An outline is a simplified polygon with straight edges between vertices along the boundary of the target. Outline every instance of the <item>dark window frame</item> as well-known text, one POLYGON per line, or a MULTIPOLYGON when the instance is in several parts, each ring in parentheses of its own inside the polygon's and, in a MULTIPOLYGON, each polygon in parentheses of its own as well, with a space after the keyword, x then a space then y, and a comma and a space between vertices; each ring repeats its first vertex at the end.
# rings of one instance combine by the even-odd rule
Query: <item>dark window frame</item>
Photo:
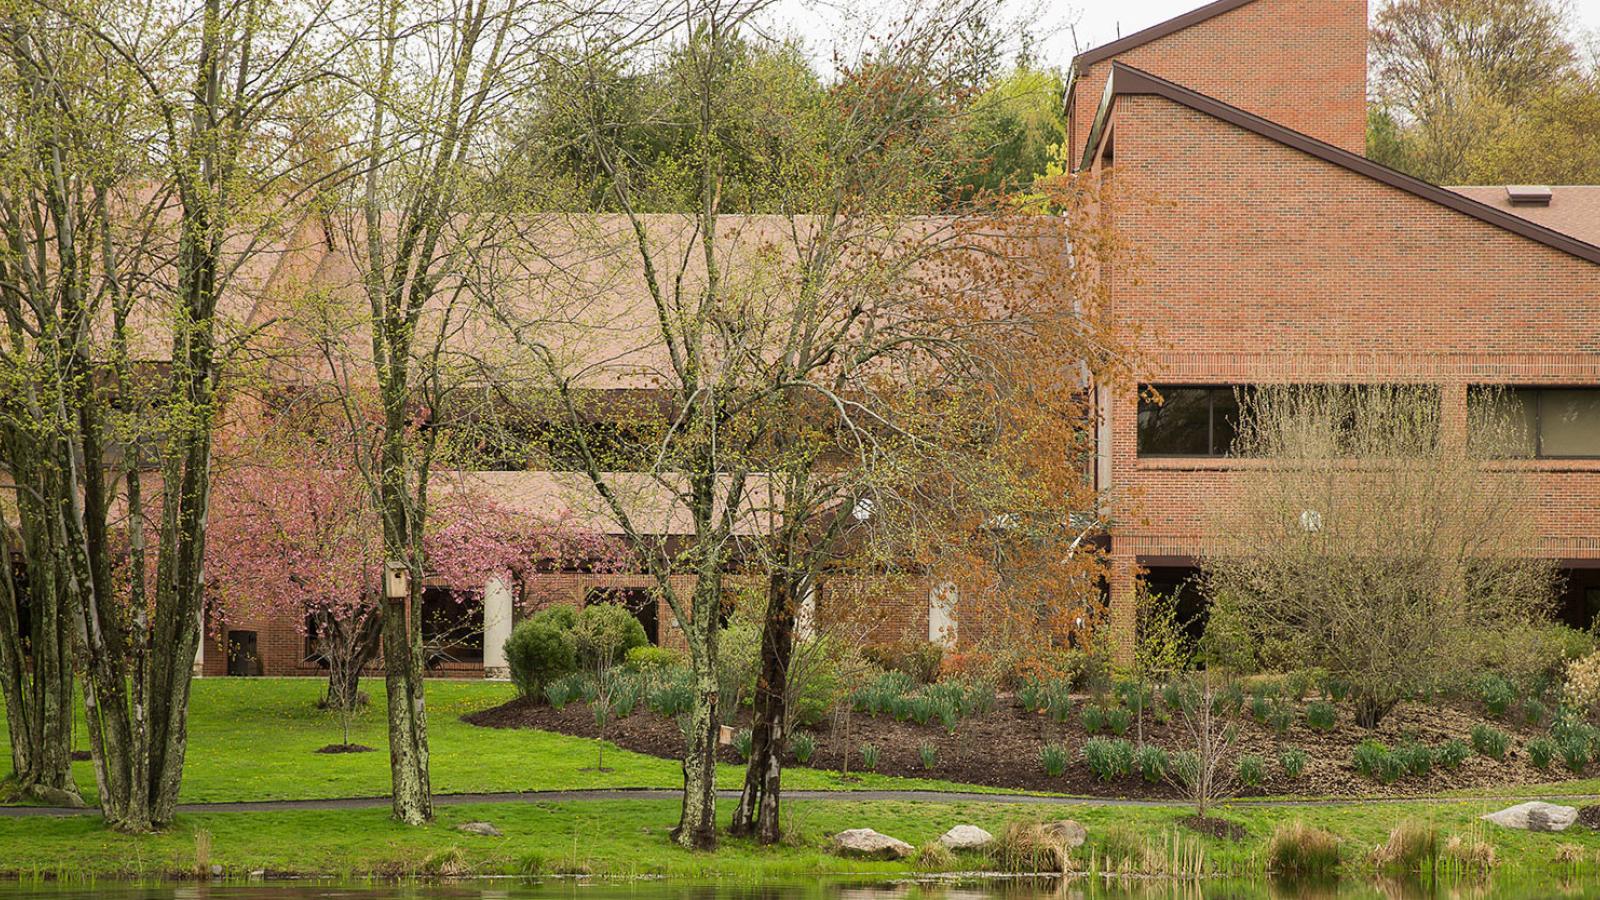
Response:
MULTIPOLYGON (((1497 391, 1506 394, 1532 395, 1533 437, 1533 453, 1529 455, 1496 455, 1501 459, 1530 459, 1566 461, 1600 460, 1600 447, 1594 453, 1580 454, 1547 454, 1544 449, 1543 408, 1543 395, 1547 393, 1574 392, 1583 391, 1600 395, 1600 385, 1546 384, 1523 385, 1491 384, 1473 384, 1468 389, 1469 408, 1475 395, 1480 396, 1489 391, 1497 391)), ((1469 426, 1471 418, 1469 409, 1469 426)))
POLYGON ((1149 459, 1178 459, 1199 460, 1232 458, 1231 447, 1220 452, 1216 452, 1216 403, 1218 395, 1225 392, 1234 398, 1237 411, 1237 394, 1241 389, 1248 390, 1252 385, 1229 383, 1149 383, 1141 386, 1135 425, 1135 457, 1149 459), (1207 392, 1207 425, 1206 444, 1210 451, 1206 453, 1157 453, 1144 450, 1138 419, 1145 407, 1144 393, 1148 389, 1162 395, 1164 403, 1169 392, 1184 390, 1201 390, 1207 392))

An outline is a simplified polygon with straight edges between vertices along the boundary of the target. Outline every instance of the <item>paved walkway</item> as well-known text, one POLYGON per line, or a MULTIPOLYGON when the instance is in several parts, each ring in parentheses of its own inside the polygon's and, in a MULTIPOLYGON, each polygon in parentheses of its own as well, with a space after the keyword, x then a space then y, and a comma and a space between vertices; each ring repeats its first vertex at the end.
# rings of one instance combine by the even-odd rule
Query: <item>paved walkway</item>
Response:
MULTIPOLYGON (((868 802, 967 803, 971 802, 1020 805, 1179 808, 1191 806, 1187 801, 1060 797, 1027 794, 1000 794, 914 790, 861 790, 857 791, 791 790, 783 792, 786 799, 868 802)), ((436 806, 502 803, 558 803, 679 798, 681 791, 664 789, 593 789, 585 790, 448 794, 435 794, 436 806)), ((1232 800, 1235 806, 1341 806, 1419 802, 1434 803, 1480 802, 1498 804, 1534 800, 1592 801, 1600 799, 1596 794, 1517 794, 1485 797, 1430 797, 1285 800, 1232 800)), ((380 808, 390 805, 389 796, 373 797, 179 804, 178 811, 183 814, 380 808)), ((0 807, 0 818, 97 814, 99 809, 27 806, 0 807)), ((737 799, 738 791, 717 791, 720 798, 737 799)))

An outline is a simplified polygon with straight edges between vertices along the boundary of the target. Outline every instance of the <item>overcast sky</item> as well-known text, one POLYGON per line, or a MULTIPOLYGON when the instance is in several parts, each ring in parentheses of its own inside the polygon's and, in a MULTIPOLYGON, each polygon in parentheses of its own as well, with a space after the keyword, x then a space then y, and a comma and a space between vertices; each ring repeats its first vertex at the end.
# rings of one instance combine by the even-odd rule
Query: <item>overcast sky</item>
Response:
MULTIPOLYGON (((1088 49, 1150 26, 1205 4, 1206 0, 1037 0, 1039 13, 1031 18, 1045 42, 1039 53, 1047 63, 1065 69, 1074 53, 1074 29, 1078 48, 1088 49)), ((799 35, 819 61, 829 58, 832 43, 848 33, 854 41, 861 31, 845 26, 846 16, 831 0, 781 0, 774 22, 779 29, 799 35)), ((1567 0, 1575 21, 1586 36, 1600 34, 1600 0, 1567 0)), ((844 0, 849 6, 871 10, 898 7, 898 3, 844 0)), ((1374 10, 1384 0, 1369 0, 1374 10)))

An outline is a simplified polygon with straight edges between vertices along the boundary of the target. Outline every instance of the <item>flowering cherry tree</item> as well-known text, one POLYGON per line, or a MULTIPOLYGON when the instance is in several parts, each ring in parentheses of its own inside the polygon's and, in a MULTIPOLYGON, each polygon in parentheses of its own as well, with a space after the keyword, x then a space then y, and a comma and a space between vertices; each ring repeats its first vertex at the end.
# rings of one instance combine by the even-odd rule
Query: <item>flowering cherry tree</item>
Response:
MULTIPOLYGON (((218 626, 262 615, 292 620, 310 640, 310 651, 329 671, 326 705, 344 715, 348 744, 348 713, 357 705, 359 676, 378 648, 384 544, 369 492, 357 472, 318 464, 313 459, 276 459, 235 464, 217 475, 211 509, 207 574, 213 588, 210 616, 218 626)), ((501 578, 524 603, 535 602, 533 575, 577 565, 599 572, 615 568, 620 560, 618 545, 606 536, 578 527, 567 513, 547 519, 510 510, 472 488, 458 484, 435 500, 430 530, 424 540, 430 583, 448 587, 458 602, 479 591, 491 578, 501 578)))

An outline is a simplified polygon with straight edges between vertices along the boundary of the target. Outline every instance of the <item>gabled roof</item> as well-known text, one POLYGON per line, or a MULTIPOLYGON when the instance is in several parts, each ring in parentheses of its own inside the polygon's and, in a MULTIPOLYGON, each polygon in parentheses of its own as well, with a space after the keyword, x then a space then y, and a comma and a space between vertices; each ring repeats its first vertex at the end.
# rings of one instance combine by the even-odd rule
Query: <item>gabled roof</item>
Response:
POLYGON ((1106 126, 1118 95, 1155 95, 1400 190, 1593 263, 1600 264, 1600 247, 1459 193, 1400 172, 1353 153, 1120 62, 1114 62, 1104 98, 1092 126, 1081 166, 1090 167, 1106 136, 1106 126))
POLYGON ((1246 5, 1255 0, 1216 0, 1203 6, 1111 42, 1089 49, 1075 56, 1072 62, 1073 68, 1079 71, 1086 67, 1139 46, 1164 37, 1246 5))
POLYGON ((1557 185, 1549 187, 1551 201, 1546 205, 1521 205, 1511 202, 1506 185, 1484 186, 1451 186, 1449 190, 1589 243, 1600 245, 1600 185, 1557 185))

